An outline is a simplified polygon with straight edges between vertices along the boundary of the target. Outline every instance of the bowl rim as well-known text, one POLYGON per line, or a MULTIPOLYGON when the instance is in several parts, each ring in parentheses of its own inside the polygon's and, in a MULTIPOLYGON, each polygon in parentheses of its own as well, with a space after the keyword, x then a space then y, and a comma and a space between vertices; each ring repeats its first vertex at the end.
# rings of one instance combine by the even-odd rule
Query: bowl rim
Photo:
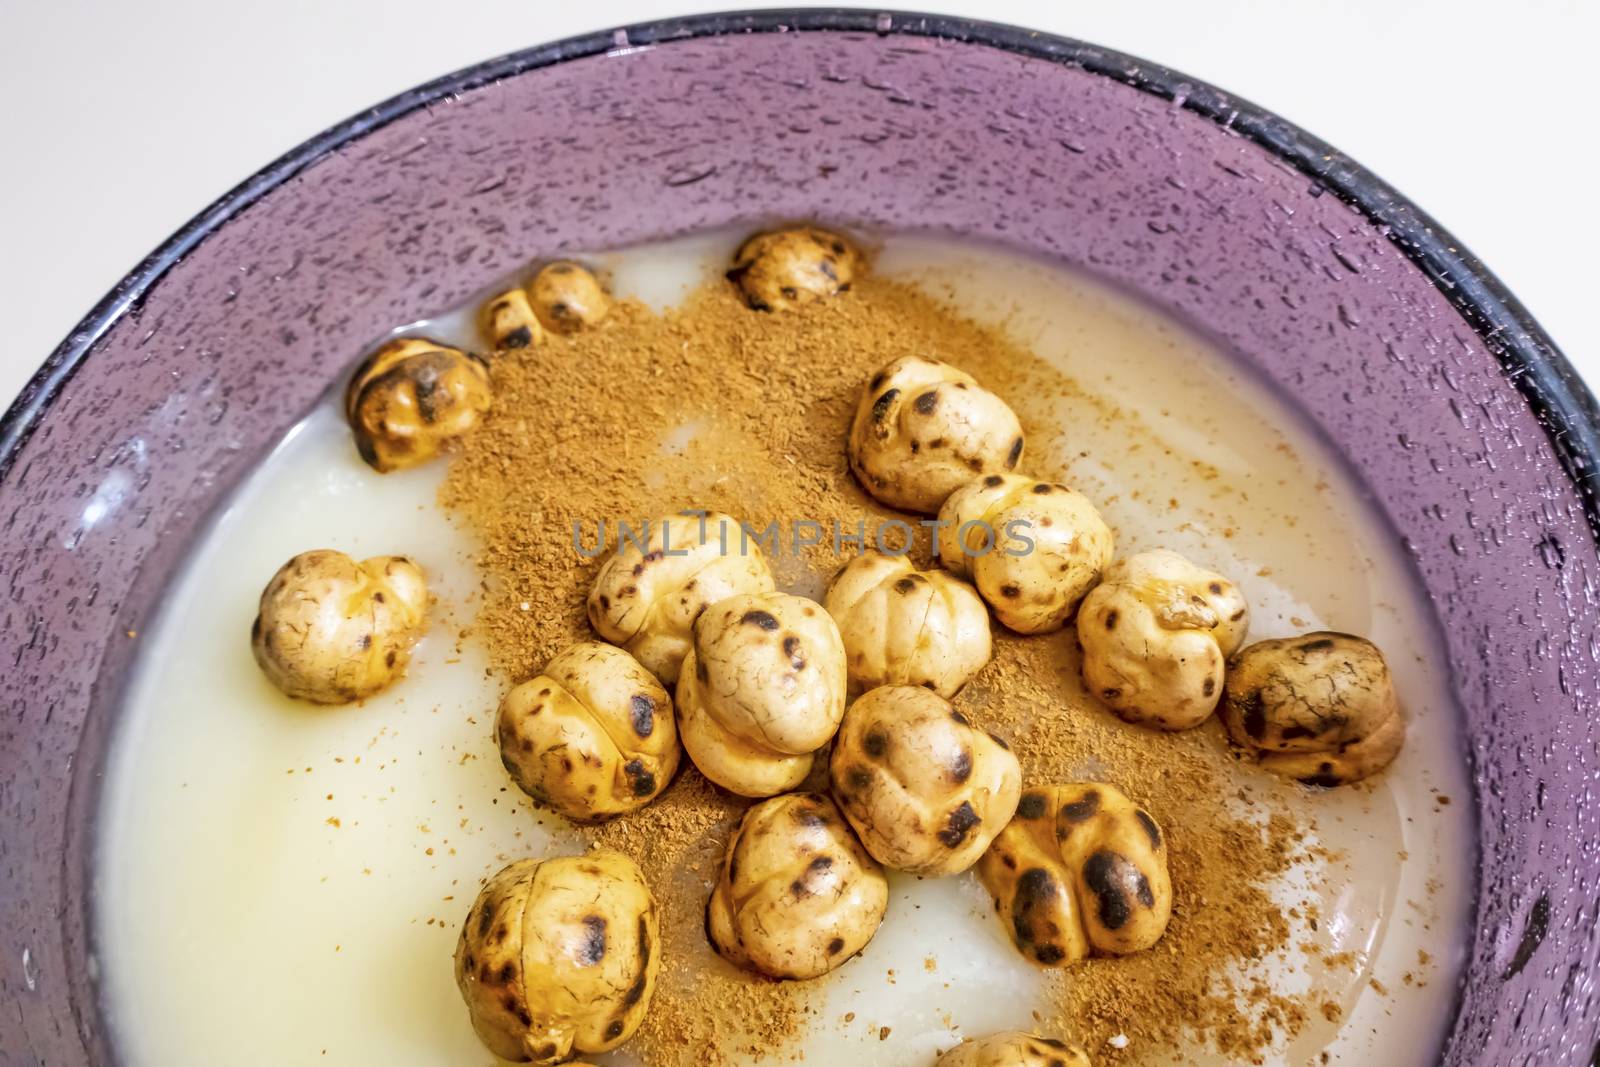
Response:
POLYGON ((1567 477, 1578 490, 1591 533, 1600 545, 1600 403, 1559 347, 1503 282, 1446 229, 1392 186, 1336 148, 1257 104, 1170 68, 1075 39, 970 18, 864 8, 779 9, 720 12, 647 21, 571 37, 487 59, 405 91, 319 133, 258 170, 194 216, 129 272, 71 329, 0 416, 0 484, 9 477, 16 460, 60 392, 89 359, 96 344, 187 254, 245 209, 336 150, 429 103, 556 63, 688 39, 742 34, 829 31, 951 39, 995 48, 1107 77, 1195 113, 1251 141, 1366 217, 1427 277, 1481 339, 1539 421, 1567 477))
MULTIPOLYGON (((1225 131, 1246 138, 1311 181, 1312 195, 1325 191, 1359 212, 1422 272, 1478 336, 1540 423, 1563 470, 1579 495, 1591 535, 1600 547, 1600 403, 1556 344, 1493 272, 1418 206, 1347 155, 1262 107, 1178 71, 1089 43, 984 20, 865 8, 739 10, 653 20, 570 37, 484 60, 400 93, 314 136, 263 167, 195 215, 116 284, 51 353, 0 418, 0 487, 10 478, 17 459, 69 381, 91 357, 96 346, 185 257, 240 213, 328 156, 422 107, 529 72, 566 62, 696 39, 758 33, 825 32, 939 39, 983 46, 1105 77, 1208 119, 1225 131)), ((91 1052, 111 1036, 104 994, 97 982, 73 982, 72 1007, 80 1039, 91 1052)), ((1464 999, 1464 971, 1458 978, 1439 1052, 1449 1050, 1464 999)), ((1474 924, 1468 933, 1469 952, 1483 933, 1474 924)), ((1477 914, 1479 893, 1474 886, 1471 908, 1477 914)))

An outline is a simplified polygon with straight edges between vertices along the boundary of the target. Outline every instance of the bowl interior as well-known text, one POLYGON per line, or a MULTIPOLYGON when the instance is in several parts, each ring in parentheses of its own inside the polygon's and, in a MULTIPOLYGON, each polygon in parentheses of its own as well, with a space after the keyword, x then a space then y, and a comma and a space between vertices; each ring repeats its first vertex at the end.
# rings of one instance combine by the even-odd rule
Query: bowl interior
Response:
POLYGON ((1185 317, 1225 343, 1300 407, 1353 466, 1396 531, 1439 611, 1469 734, 1481 828, 1477 924, 1446 1062, 1589 1062, 1599 1010, 1579 979, 1594 962, 1593 859, 1585 800, 1598 749, 1592 721, 1595 539, 1572 468, 1594 431, 1554 358, 1486 275, 1430 276, 1450 242, 1408 229, 1419 217, 1368 176, 1332 157, 1312 176, 1322 146, 1270 116, 1178 75, 1071 42, 951 20, 826 13, 705 18, 578 40, 500 60, 398 99, 285 159, 202 217, 96 312, 9 418, 0 500, 11 603, 0 624, 11 683, 0 755, 5 1010, 22 1022, 0 1034, 0 1052, 26 1062, 112 1061, 99 1018, 85 920, 97 771, 139 632, 206 516, 281 432, 307 411, 361 346, 391 326, 461 302, 490 277, 565 248, 619 246, 755 219, 823 216, 845 225, 928 230, 999 242, 1087 269, 1185 317), (1532 406, 1517 381, 1547 394, 1532 406))

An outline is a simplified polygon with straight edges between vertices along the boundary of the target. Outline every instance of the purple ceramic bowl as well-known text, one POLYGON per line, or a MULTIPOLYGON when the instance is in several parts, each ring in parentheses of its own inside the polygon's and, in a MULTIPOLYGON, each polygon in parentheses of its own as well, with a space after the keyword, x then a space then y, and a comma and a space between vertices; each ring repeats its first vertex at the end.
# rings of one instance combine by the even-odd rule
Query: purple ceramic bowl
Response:
POLYGON ((1546 336, 1490 273, 1418 209, 1338 152, 1257 107, 1158 66, 1068 40, 971 21, 814 10, 700 17, 579 38, 494 60, 397 97, 307 143, 236 188, 136 268, 54 353, 0 423, 0 503, 7 598, 0 624, 0 1064, 115 1063, 101 1011, 91 944, 92 825, 104 752, 136 641, 205 520, 282 432, 304 414, 371 336, 463 300, 493 275, 565 248, 623 245, 743 220, 817 216, 843 224, 972 235, 1059 259, 1116 282, 1210 330, 1297 403, 1351 462, 1414 562, 1443 624, 1468 736, 1479 826, 1476 918, 1444 1064, 1597 1064, 1596 924, 1600 895, 1597 546, 1600 440, 1594 401, 1546 336))

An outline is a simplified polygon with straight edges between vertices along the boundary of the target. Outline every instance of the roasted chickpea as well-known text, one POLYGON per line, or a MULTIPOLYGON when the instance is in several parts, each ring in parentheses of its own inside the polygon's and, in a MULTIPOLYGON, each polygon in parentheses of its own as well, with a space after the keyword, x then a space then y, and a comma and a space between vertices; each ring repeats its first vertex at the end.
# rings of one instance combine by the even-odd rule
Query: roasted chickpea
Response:
POLYGON ((867 854, 828 796, 796 792, 768 800, 749 809, 729 843, 707 912, 707 933, 714 949, 732 964, 780 979, 815 978, 836 968, 867 946, 883 919, 888 903, 888 882, 880 866, 867 854))
POLYGON ((1200 568, 1175 552, 1156 550, 1138 554, 1111 565, 1102 582, 1083 599, 1077 615, 1077 630, 1082 650, 1082 671, 1086 686, 1123 720, 1170 730, 1182 730, 1198 725, 1211 715, 1222 695, 1225 662, 1242 641, 1248 625, 1247 605, 1236 586, 1219 574, 1200 568))
POLYGON ((404 675, 412 648, 422 634, 429 598, 422 570, 403 556, 378 556, 359 562, 336 550, 313 550, 293 557, 278 570, 263 591, 250 637, 256 661, 271 682, 290 697, 326 704, 348 703, 376 693, 404 675))
POLYGON ((992 474, 970 482, 952 493, 939 512, 938 553, 941 564, 957 576, 970 577, 999 620, 1015 632, 1030 634, 1060 630, 1085 594, 1098 582, 1113 557, 1114 535, 1087 497, 1063 485, 1010 474, 992 474))
POLYGON ((1002 739, 977 729, 937 693, 919 686, 886 686, 869 691, 848 708, 832 753, 830 769, 833 790, 845 815, 870 854, 886 867, 931 876, 959 873, 972 865, 1014 814, 1020 787, 1020 764, 1002 739))
POLYGON ((1330 787, 1363 779, 1385 768, 1398 754, 1404 742, 1405 726, 1389 670, 1380 650, 1364 638, 1333 632, 1314 632, 1291 638, 1260 641, 1240 651, 1229 663, 1222 708, 1222 719, 1234 743, 1254 756, 1264 768, 1307 784, 1330 787))
POLYGON ((578 822, 596 822, 642 807, 665 790, 678 766, 681 755, 670 696, 653 675, 624 650, 596 642, 580 642, 552 659, 542 674, 512 689, 500 706, 496 729, 503 764, 519 787, 540 802, 578 822))
POLYGON ((707 609, 694 626, 694 645, 684 662, 678 690, 679 727, 685 749, 700 771, 717 785, 744 796, 770 796, 796 787, 811 769, 814 752, 834 736, 844 712, 846 693, 845 651, 836 625, 820 604, 788 594, 773 592, 727 598, 707 609))
POLYGON ((904 557, 867 553, 851 561, 835 575, 826 595, 825 606, 838 624, 846 648, 849 679, 855 692, 886 685, 915 685, 928 687, 948 699, 988 662, 993 649, 987 608, 972 587, 942 571, 919 571, 904 557))
POLYGON ((788 310, 832 297, 849 289, 862 264, 858 251, 843 236, 815 227, 799 227, 752 236, 739 248, 727 276, 738 288, 749 306, 758 311, 788 310))
POLYGON ((512 1061, 560 1065, 576 1054, 598 1054, 617 1048, 636 1032, 648 1009, 660 963, 657 907, 649 887, 634 861, 619 853, 601 849, 577 857, 514 861, 488 881, 468 913, 455 953, 456 979, 479 1038, 496 1055, 512 1061))
POLYGON ((1022 794, 1013 821, 998 835, 978 865, 979 876, 995 900, 996 910, 1020 952, 1045 966, 1057 966, 1093 955, 1124 955, 1150 948, 1160 939, 1170 920, 1172 900, 1165 841, 1156 822, 1115 787, 1094 782, 1031 788, 1022 794))
POLYGON ((692 627, 707 606, 728 597, 772 591, 775 586, 768 564, 756 541, 745 538, 737 520, 720 513, 686 511, 651 521, 643 550, 633 540, 626 540, 599 570, 587 602, 588 617, 595 631, 604 639, 624 647, 667 686, 675 685, 693 640, 692 627))
POLYGON ((385 472, 412 467, 431 459, 447 446, 474 430, 491 406, 492 396, 488 367, 477 355, 421 338, 400 338, 382 345, 359 366, 347 388, 345 409, 360 455, 374 469, 385 472))
POLYGON ((935 1067, 1092 1067, 1091 1060, 1082 1048, 1056 1039, 1018 1032, 1007 1032, 980 1039, 970 1039, 940 1055, 935 1067))
POLYGON ((1023 454, 1024 440, 1018 419, 1006 403, 985 389, 970 375, 946 363, 909 356, 894 360, 873 376, 860 398, 848 440, 848 455, 852 471, 871 495, 891 507, 926 513, 936 513, 949 495, 976 476, 1014 470, 1023 454))
POLYGON ((482 334, 496 352, 507 352, 530 348, 542 342, 545 336, 544 329, 536 316, 525 291, 519 288, 514 288, 489 299, 480 309, 479 320, 482 334))
POLYGON ((557 334, 572 334, 597 326, 609 313, 611 300, 595 275, 582 265, 568 261, 557 261, 543 267, 528 285, 527 294, 533 311, 545 328, 557 334))

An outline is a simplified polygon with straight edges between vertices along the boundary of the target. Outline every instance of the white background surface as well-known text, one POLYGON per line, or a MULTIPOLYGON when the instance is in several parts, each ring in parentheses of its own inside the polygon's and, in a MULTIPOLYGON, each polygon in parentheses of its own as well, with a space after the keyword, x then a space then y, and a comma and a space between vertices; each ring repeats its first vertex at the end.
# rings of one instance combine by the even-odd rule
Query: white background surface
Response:
MULTIPOLYGON (((217 196, 295 144, 383 98, 474 61, 559 37, 631 21, 741 5, 726 1, 568 0, 277 0, 264 4, 199 0, 0 0, 0 309, 8 326, 0 351, 0 399, 8 400, 82 315, 143 256, 217 196)), ((902 6, 1009 22, 1088 40, 1179 69, 1273 109, 1366 164, 1434 215, 1505 280, 1589 378, 1600 385, 1600 329, 1590 314, 1599 277, 1593 56, 1600 34, 1600 2, 1583 0, 908 0, 902 6)))

